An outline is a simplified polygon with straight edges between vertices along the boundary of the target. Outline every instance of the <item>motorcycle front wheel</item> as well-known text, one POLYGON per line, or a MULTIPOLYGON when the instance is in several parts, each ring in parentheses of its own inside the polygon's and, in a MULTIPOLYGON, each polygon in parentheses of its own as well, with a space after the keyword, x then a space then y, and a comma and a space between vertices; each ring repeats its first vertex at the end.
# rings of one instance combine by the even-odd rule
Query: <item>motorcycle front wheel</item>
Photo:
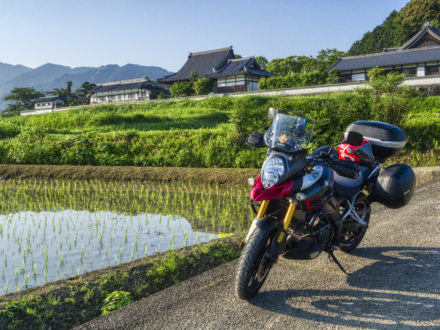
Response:
POLYGON ((268 258, 273 238, 273 233, 256 228, 246 244, 240 257, 236 276, 235 287, 236 295, 243 300, 249 300, 255 296, 258 293, 267 277, 273 262, 268 258))

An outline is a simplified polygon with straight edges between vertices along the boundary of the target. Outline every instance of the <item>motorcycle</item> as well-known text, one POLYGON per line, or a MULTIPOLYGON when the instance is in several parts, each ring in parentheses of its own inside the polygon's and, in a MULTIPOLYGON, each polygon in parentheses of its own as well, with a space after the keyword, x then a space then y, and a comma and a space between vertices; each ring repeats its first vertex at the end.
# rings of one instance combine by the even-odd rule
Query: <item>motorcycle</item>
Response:
POLYGON ((345 252, 353 251, 361 242, 369 226, 371 204, 376 201, 390 208, 398 208, 408 204, 414 194, 415 176, 411 167, 405 164, 398 164, 382 168, 386 158, 396 155, 402 150, 406 142, 406 133, 398 127, 386 123, 373 121, 358 121, 351 124, 346 129, 343 141, 338 144, 319 148, 308 156, 306 155, 314 127, 314 120, 300 113, 283 111, 270 107, 268 114, 272 124, 265 134, 253 132, 247 140, 248 145, 255 148, 268 147, 267 153, 260 174, 256 180, 249 179, 253 187, 250 194, 250 204, 256 216, 247 235, 237 269, 235 284, 235 292, 240 299, 249 300, 259 292, 271 269, 281 256, 290 259, 314 259, 324 252, 328 254, 341 270, 346 272, 333 253, 339 249, 345 252))

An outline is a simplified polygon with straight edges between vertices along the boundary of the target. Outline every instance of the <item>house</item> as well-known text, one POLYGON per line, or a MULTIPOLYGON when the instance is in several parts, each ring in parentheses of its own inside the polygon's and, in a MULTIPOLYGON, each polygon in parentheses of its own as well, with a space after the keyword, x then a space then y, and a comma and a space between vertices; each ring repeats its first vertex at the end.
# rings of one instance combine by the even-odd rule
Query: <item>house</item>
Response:
MULTIPOLYGON (((53 96, 47 96, 32 100, 32 101, 35 105, 34 109, 37 110, 51 110, 61 106, 68 105, 69 103, 68 97, 64 95, 55 95, 53 96)), ((78 97, 76 96, 71 96, 70 98, 71 100, 78 99, 78 97)))
POLYGON ((214 81, 214 91, 220 93, 226 93, 258 90, 258 82, 261 77, 269 77, 274 75, 260 68, 254 57, 241 58, 236 59, 233 51, 232 46, 224 48, 213 50, 194 53, 190 53, 186 62, 178 72, 158 80, 159 83, 164 84, 168 89, 174 82, 189 81, 191 73, 196 70, 199 77, 205 77, 214 81))
POLYGON ((100 104, 114 102, 120 102, 135 101, 156 99, 159 93, 163 93, 169 95, 169 91, 156 85, 146 77, 147 78, 142 78, 118 81, 99 84, 90 93, 90 104, 100 104))
POLYGON ((440 57, 440 30, 431 25, 429 22, 425 22, 421 30, 401 47, 391 48, 385 48, 382 53, 345 57, 339 58, 337 62, 327 69, 327 72, 333 69, 339 69, 345 82, 368 80, 367 74, 372 68, 377 67, 383 68, 385 73, 392 72, 397 72, 406 74, 410 76, 416 76, 421 77, 426 76, 439 75, 440 57))

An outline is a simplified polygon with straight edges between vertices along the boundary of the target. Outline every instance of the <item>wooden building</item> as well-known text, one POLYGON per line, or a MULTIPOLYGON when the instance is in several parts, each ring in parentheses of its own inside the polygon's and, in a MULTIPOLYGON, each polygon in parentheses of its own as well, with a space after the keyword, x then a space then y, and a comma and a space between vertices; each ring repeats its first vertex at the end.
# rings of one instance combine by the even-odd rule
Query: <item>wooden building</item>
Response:
POLYGON ((368 80, 367 74, 372 68, 377 67, 383 68, 385 72, 397 72, 406 74, 410 76, 424 76, 439 75, 440 57, 440 30, 431 25, 429 22, 425 22, 418 33, 403 45, 395 48, 385 48, 382 53, 378 53, 365 55, 344 57, 337 59, 339 60, 326 70, 339 69, 345 82, 359 81, 368 80))
POLYGON ((208 78, 214 80, 214 92, 219 93, 226 93, 239 92, 254 91, 258 91, 258 83, 261 77, 270 77, 275 75, 260 68, 254 57, 246 57, 248 58, 229 59, 224 67, 210 74, 205 75, 208 78))
POLYGON ((99 84, 90 93, 90 104, 98 104, 120 102, 136 101, 145 100, 156 99, 158 94, 161 93, 170 94, 168 90, 162 88, 156 85, 146 77, 147 78, 142 78, 118 81, 99 84))
MULTIPOLYGON (((64 106, 69 104, 68 97, 64 95, 55 95, 53 96, 47 96, 32 100, 35 106, 34 107, 35 110, 47 110, 49 111, 58 107, 64 106)), ((70 100, 74 100, 79 98, 76 96, 71 96, 70 100)))
POLYGON ((205 77, 214 81, 214 92, 221 93, 226 93, 250 91, 258 90, 258 82, 261 77, 269 77, 274 75, 260 68, 254 57, 241 58, 235 59, 232 47, 195 53, 190 53, 186 62, 178 72, 160 79, 157 82, 164 84, 168 89, 174 82, 185 81, 189 81, 191 73, 196 70, 199 77, 205 77))

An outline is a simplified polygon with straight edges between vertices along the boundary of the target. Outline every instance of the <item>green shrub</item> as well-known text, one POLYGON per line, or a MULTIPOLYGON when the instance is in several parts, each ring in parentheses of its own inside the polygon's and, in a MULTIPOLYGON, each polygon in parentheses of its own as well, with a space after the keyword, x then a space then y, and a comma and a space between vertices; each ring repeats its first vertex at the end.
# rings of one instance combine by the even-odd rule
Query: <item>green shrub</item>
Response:
POLYGON ((105 298, 103 307, 101 308, 102 314, 100 315, 105 315, 113 311, 132 303, 133 301, 129 292, 119 291, 115 291, 107 295, 107 297, 105 298))

